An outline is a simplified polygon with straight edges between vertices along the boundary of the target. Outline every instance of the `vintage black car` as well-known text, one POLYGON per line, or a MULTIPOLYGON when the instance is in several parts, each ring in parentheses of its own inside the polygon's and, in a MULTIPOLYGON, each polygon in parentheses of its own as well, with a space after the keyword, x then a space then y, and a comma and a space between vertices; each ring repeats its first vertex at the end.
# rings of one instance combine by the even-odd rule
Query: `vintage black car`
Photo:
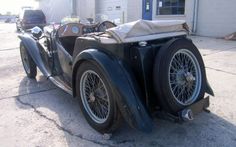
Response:
POLYGON ((153 114, 158 114, 164 118, 172 118, 176 120, 193 120, 193 115, 205 109, 209 106, 209 97, 205 96, 206 93, 214 95, 212 90, 207 81, 203 60, 197 48, 189 38, 187 38, 188 28, 185 22, 181 21, 150 21, 141 20, 117 26, 109 21, 95 24, 69 23, 56 27, 53 25, 45 27, 44 31, 36 27, 31 30, 31 33, 25 33, 18 35, 21 40, 20 47, 20 51, 23 64, 26 73, 29 78, 35 78, 37 73, 37 68, 49 79, 59 87, 75 97, 79 99, 80 107, 87 121, 93 128, 102 133, 110 133, 117 129, 123 118, 132 127, 145 132, 151 131, 153 114))

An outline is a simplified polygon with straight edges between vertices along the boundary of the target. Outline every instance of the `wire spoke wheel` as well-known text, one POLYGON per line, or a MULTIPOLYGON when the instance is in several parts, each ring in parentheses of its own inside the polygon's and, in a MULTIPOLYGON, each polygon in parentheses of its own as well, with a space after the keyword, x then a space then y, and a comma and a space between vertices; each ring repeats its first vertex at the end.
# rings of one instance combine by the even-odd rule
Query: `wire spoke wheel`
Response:
POLYGON ((194 55, 193 53, 186 49, 181 49, 175 53, 172 58, 169 66, 169 70, 168 77, 170 89, 173 96, 178 103, 182 105, 189 105, 191 104, 197 99, 200 92, 202 78, 200 66, 197 59, 194 55))
POLYGON ((103 81, 97 73, 92 70, 87 70, 82 74, 80 82, 80 91, 82 103, 86 111, 91 119, 97 123, 100 124, 104 123, 107 119, 109 115, 110 111, 110 104, 108 92, 106 87, 103 81))
POLYGON ((96 130, 101 133, 111 133, 117 129, 120 125, 122 121, 122 117, 115 100, 116 96, 113 87, 109 81, 109 77, 97 62, 85 61, 77 68, 76 79, 77 83, 76 84, 76 96, 80 96, 79 101, 80 108, 87 121, 90 125, 92 127, 96 130))
POLYGON ((168 42, 162 47, 161 47, 156 56, 155 61, 153 73, 154 85, 154 89, 159 101, 161 108, 170 113, 175 114, 198 101, 203 98, 206 90, 206 86, 207 82, 205 72, 205 68, 203 60, 199 51, 190 39, 186 38, 179 38, 177 39, 173 39, 168 42))

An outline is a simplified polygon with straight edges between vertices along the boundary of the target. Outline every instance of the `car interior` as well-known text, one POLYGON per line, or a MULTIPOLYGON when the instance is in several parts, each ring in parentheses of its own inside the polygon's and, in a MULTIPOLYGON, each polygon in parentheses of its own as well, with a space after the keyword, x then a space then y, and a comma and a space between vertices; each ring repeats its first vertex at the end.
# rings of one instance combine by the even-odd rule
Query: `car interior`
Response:
POLYGON ((67 24, 66 24, 60 27, 57 32, 57 36, 59 40, 59 41, 66 51, 72 56, 74 48, 76 38, 83 35, 82 34, 83 25, 78 23, 69 23, 67 24))
POLYGON ((70 55, 72 56, 73 54, 76 38, 82 36, 86 34, 97 32, 105 32, 105 30, 116 26, 116 25, 111 22, 107 21, 104 22, 100 24, 91 24, 87 25, 79 23, 69 23, 62 26, 58 29, 57 34, 58 39, 61 44, 70 55))

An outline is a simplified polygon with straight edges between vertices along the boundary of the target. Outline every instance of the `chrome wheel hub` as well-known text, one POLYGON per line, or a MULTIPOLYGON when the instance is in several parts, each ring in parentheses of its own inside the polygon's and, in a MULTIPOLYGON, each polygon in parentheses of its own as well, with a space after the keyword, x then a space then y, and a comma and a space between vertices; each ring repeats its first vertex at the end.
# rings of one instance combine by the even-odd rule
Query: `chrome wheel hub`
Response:
POLYGON ((188 72, 186 73, 185 74, 185 79, 187 83, 191 83, 195 81, 196 78, 194 77, 192 73, 188 72))
POLYGON ((87 102, 95 102, 95 98, 96 99, 93 93, 92 92, 89 96, 89 101, 87 102))

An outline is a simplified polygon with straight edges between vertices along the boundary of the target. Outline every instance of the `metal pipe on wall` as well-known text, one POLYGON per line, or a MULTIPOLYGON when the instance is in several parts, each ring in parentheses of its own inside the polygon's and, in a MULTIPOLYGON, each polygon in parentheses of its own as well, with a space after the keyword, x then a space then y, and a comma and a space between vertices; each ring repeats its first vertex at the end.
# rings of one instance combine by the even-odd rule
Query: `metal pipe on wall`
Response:
POLYGON ((199 0, 194 0, 194 7, 193 18, 193 22, 192 33, 195 34, 196 34, 197 28, 198 13, 199 1, 199 0))
POLYGON ((72 10, 71 16, 72 14, 72 16, 76 16, 77 14, 77 0, 71 0, 72 10))

